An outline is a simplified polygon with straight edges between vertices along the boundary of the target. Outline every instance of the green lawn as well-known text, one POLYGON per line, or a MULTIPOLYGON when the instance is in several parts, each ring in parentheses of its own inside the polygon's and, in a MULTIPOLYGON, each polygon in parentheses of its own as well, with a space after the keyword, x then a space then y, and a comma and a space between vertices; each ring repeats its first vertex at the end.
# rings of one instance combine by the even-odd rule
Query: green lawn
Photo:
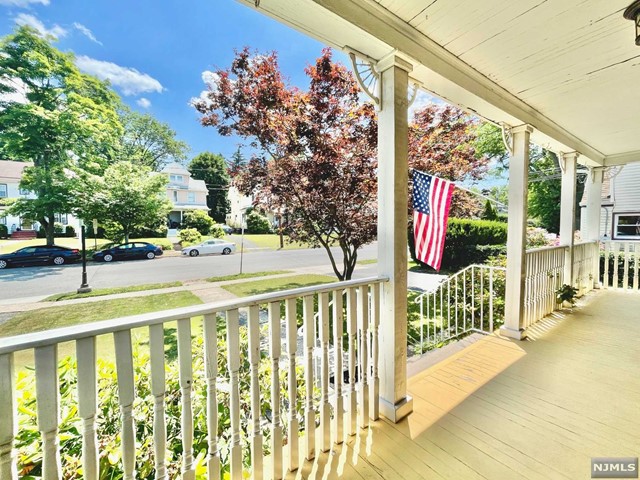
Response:
POLYGON ((83 293, 71 292, 52 295, 41 301, 45 302, 54 302, 58 301, 93 297, 110 295, 123 293, 136 292, 150 290, 178 287, 184 285, 179 280, 174 282, 151 284, 129 286, 127 287, 118 287, 112 288, 94 289, 88 293, 83 293))
POLYGON ((312 274, 298 275, 267 279, 263 280, 226 285, 221 287, 239 297, 249 296, 278 291, 329 283, 337 281, 335 277, 312 274))
POLYGON ((210 277, 205 280, 208 282, 218 282, 235 280, 247 278, 253 278, 257 277, 270 276, 282 274, 291 273, 290 271, 284 270, 277 270, 275 271, 267 271, 250 273, 246 273, 230 275, 214 277, 210 277))
POLYGON ((202 301, 190 291, 182 291, 170 293, 122 299, 116 299, 57 307, 48 307, 31 311, 21 312, 0 326, 0 337, 10 336, 98 321, 139 314, 188 306, 202 303, 202 301))

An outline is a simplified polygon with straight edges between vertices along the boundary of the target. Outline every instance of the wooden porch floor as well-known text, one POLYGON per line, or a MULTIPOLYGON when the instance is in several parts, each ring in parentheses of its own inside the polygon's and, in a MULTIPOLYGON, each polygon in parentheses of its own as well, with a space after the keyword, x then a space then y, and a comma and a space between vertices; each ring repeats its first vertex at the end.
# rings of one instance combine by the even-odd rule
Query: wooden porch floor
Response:
POLYGON ((414 399, 414 411, 409 418, 395 425, 383 419, 329 453, 319 455, 314 462, 305 462, 299 471, 286 478, 403 479, 590 479, 590 458, 600 456, 639 456, 640 449, 640 295, 601 291, 592 294, 584 306, 567 315, 559 313, 542 321, 530 332, 528 341, 518 342, 494 336, 486 337, 409 380, 409 390, 414 399))

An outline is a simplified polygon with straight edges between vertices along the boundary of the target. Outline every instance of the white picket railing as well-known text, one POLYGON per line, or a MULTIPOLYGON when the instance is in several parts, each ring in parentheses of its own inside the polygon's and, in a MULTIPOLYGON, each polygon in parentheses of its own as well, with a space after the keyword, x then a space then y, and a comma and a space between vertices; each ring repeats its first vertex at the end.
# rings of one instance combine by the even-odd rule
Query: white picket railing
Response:
POLYGON ((563 284, 566 246, 544 247, 525 251, 525 288, 523 328, 527 328, 553 311, 557 308, 556 292, 563 284))
POLYGON ((451 340, 459 338, 472 332, 491 333, 503 320, 505 268, 486 265, 471 265, 448 277, 432 290, 422 293, 413 301, 420 306, 419 334, 409 339, 409 346, 415 354, 421 354, 451 340))
POLYGON ((218 440, 218 393, 223 389, 229 394, 230 430, 227 460, 232 480, 243 479, 243 460, 246 448, 250 449, 252 479, 263 479, 263 426, 269 424, 270 478, 282 478, 284 469, 297 470, 299 448, 308 460, 318 451, 329 451, 332 442, 342 443, 344 433, 355 434, 358 425, 364 427, 378 418, 378 338, 380 285, 386 278, 376 277, 255 296, 221 303, 190 307, 0 339, 0 479, 18 479, 15 444, 17 428, 14 354, 34 348, 38 428, 43 443, 42 479, 49 480, 62 478, 58 428, 60 419, 58 364, 58 345, 74 340, 77 363, 77 394, 82 440, 82 461, 83 479, 99 479, 100 433, 96 431, 98 408, 96 364, 97 358, 96 337, 109 333, 114 339, 121 427, 121 465, 125 479, 136 479, 136 392, 132 332, 147 328, 153 410, 153 442, 156 480, 167 478, 167 430, 165 406, 167 397, 179 394, 167 390, 165 344, 167 333, 164 327, 177 323, 177 342, 181 415, 181 478, 195 478, 194 450, 194 407, 192 394, 194 381, 206 382, 206 427, 208 438, 207 466, 209 479, 220 479, 222 462, 218 440), (249 418, 241 419, 241 362, 241 356, 249 361, 250 393, 249 418), (226 331, 226 379, 219 370, 218 330, 223 318, 226 331), (270 391, 261 391, 259 379, 260 360, 266 356, 271 368, 270 391), (298 351, 297 300, 302 302, 304 333, 302 353, 298 351), (194 355, 203 355, 205 368, 199 380, 193 368, 194 355), (320 379, 314 379, 314 348, 320 344, 320 379), (194 335, 204 335, 203 351, 193 352, 194 335), (300 382, 304 387, 303 412, 296 410, 300 382), (270 419, 261 414, 261 403, 270 398, 270 419), (280 371, 283 367, 287 373, 287 386, 281 385, 280 371), (304 381, 296 377, 296 368, 304 367, 304 381), (248 344, 241 342, 241 329, 246 329, 248 344), (317 423, 320 430, 319 445, 315 445, 317 423), (346 357, 347 370, 343 372, 346 357))
POLYGON ((574 286, 578 291, 578 296, 582 296, 592 290, 595 284, 598 280, 599 258, 599 242, 595 241, 591 242, 584 242, 575 244, 573 252, 573 282, 574 286))
POLYGON ((607 242, 603 242, 604 258, 604 265, 602 271, 602 277, 601 281, 604 288, 629 290, 634 291, 639 291, 640 255, 640 244, 636 242, 611 241, 607 242))

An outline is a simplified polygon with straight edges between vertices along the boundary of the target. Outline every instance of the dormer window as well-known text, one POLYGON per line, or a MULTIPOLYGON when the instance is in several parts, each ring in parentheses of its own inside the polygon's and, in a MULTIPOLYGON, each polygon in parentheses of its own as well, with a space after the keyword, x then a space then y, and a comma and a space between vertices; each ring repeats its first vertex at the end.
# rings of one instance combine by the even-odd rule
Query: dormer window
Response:
POLYGON ((181 183, 185 180, 184 179, 183 175, 177 175, 171 174, 170 177, 170 181, 173 182, 181 183))

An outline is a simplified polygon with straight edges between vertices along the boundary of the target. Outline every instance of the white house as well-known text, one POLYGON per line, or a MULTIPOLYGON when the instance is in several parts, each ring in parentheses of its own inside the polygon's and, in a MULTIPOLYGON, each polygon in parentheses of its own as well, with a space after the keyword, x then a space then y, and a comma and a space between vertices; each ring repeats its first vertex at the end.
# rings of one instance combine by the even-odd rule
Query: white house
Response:
POLYGON ((165 167, 161 172, 167 176, 169 180, 167 187, 167 196, 173 204, 172 210, 169 214, 169 228, 174 229, 179 228, 183 218, 184 212, 196 210, 209 211, 207 204, 208 189, 204 181, 193 179, 190 172, 182 165, 178 163, 172 163, 165 167))
MULTIPOLYGON (((628 164, 622 167, 609 168, 604 175, 601 193, 600 238, 610 240, 640 240, 640 162, 628 164)), ((584 196, 580 204, 581 208, 581 231, 585 220, 586 196, 591 184, 587 183, 584 196)))
MULTIPOLYGON (((230 211, 226 216, 226 224, 235 228, 242 228, 242 223, 243 215, 246 210, 254 206, 254 199, 253 195, 249 196, 244 195, 234 186, 230 186, 228 193, 228 198, 230 207, 230 211)), ((276 213, 265 209, 265 215, 269 221, 270 224, 274 229, 277 225, 277 218, 276 213)), ((258 209, 263 209, 260 205, 258 209)))
MULTIPOLYGON (((20 189, 19 183, 21 181, 24 169, 32 165, 32 163, 6 160, 0 160, 0 202, 6 199, 27 198, 35 198, 35 193, 20 189)), ((0 224, 6 224, 10 233, 20 230, 26 232, 37 231, 39 224, 35 220, 11 215, 7 213, 8 206, 0 204, 0 224)), ((65 226, 71 225, 78 233, 80 226, 79 220, 74 216, 70 214, 56 214, 55 221, 65 226)))

